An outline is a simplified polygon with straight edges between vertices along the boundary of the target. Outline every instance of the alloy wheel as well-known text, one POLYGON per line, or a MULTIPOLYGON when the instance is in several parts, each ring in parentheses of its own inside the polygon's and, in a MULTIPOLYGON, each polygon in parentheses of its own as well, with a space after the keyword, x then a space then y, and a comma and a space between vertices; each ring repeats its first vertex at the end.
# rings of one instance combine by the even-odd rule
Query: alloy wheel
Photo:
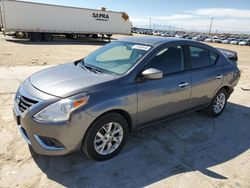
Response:
POLYGON ((217 113, 217 114, 221 112, 223 109, 225 105, 226 101, 226 97, 224 93, 220 93, 216 98, 214 102, 213 108, 215 113, 217 113))
POLYGON ((122 141, 123 137, 123 129, 121 125, 119 123, 115 122, 111 122, 106 124, 97 132, 97 133, 94 140, 94 145, 95 151, 101 155, 106 155, 110 154, 116 150, 118 148, 122 141))

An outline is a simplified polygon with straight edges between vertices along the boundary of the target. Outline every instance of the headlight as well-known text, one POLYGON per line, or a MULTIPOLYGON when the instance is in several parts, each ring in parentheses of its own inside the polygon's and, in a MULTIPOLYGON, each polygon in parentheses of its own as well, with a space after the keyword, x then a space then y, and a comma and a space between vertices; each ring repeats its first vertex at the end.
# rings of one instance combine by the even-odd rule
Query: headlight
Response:
POLYGON ((70 115, 72 112, 80 107, 85 105, 88 101, 90 96, 85 93, 64 99, 62 99, 50 105, 39 112, 34 116, 34 118, 40 121, 51 122, 59 122, 69 120, 70 115))

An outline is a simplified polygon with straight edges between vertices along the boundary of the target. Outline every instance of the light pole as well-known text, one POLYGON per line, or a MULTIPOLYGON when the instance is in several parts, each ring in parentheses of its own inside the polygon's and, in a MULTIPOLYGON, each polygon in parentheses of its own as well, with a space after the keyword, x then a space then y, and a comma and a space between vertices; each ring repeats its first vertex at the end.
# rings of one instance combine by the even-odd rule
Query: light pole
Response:
POLYGON ((208 35, 210 35, 212 27, 213 21, 213 19, 215 18, 211 17, 210 26, 208 35))
POLYGON ((151 31, 151 24, 152 18, 149 18, 150 23, 149 27, 151 31))

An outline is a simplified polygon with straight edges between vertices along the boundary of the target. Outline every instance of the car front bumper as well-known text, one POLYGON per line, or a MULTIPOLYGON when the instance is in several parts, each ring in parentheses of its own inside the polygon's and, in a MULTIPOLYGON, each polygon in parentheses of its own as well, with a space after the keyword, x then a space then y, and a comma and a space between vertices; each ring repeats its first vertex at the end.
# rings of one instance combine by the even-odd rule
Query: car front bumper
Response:
MULTIPOLYGON (((86 131, 89 126, 94 120, 95 118, 83 111, 79 111, 74 113, 69 121, 62 122, 58 123, 54 123, 40 122, 34 119, 33 117, 35 113, 41 110, 41 106, 45 105, 43 101, 39 102, 33 106, 22 112, 19 107, 15 99, 13 110, 13 113, 18 129, 22 136, 25 140, 33 149, 36 153, 44 155, 62 155, 76 151, 80 150, 83 139, 86 131)), ((22 96, 27 96, 27 91, 25 91, 23 87, 17 92, 22 96)), ((29 98, 31 96, 29 92, 29 98)))

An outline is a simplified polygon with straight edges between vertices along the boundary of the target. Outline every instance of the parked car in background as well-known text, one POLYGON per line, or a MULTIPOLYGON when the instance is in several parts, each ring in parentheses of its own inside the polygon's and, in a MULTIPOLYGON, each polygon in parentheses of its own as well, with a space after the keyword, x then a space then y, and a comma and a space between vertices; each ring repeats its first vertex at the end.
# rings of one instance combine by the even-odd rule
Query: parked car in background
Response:
POLYGON ((214 39, 213 42, 216 43, 222 43, 222 40, 218 38, 216 39, 214 39))
POLYGON ((234 40, 230 41, 230 44, 234 45, 238 45, 239 43, 239 41, 237 40, 234 40))
POLYGON ((223 39, 221 43, 226 44, 230 44, 230 40, 226 39, 224 41, 223 39))
POLYGON ((93 159, 98 160, 106 160, 116 155, 123 147, 128 137, 128 133, 157 121, 175 117, 196 110, 203 110, 213 117, 219 116, 225 108, 229 97, 239 80, 240 72, 236 63, 230 60, 218 50, 205 44, 194 41, 174 38, 154 37, 129 37, 112 42, 98 49, 83 59, 71 63, 59 65, 39 72, 31 76, 22 83, 16 94, 14 104, 14 116, 20 132, 29 145, 39 154, 52 155, 61 155, 80 150, 93 159))
POLYGON ((175 37, 178 38, 182 38, 182 35, 176 34, 175 33, 175 37))
POLYGON ((213 39, 211 38, 207 38, 203 41, 206 42, 212 42, 213 39))
POLYGON ((198 41, 198 37, 193 37, 192 40, 197 41, 198 41))
POLYGON ((240 41, 239 44, 240 45, 245 46, 249 46, 250 44, 250 42, 249 42, 245 40, 244 41, 240 41))

